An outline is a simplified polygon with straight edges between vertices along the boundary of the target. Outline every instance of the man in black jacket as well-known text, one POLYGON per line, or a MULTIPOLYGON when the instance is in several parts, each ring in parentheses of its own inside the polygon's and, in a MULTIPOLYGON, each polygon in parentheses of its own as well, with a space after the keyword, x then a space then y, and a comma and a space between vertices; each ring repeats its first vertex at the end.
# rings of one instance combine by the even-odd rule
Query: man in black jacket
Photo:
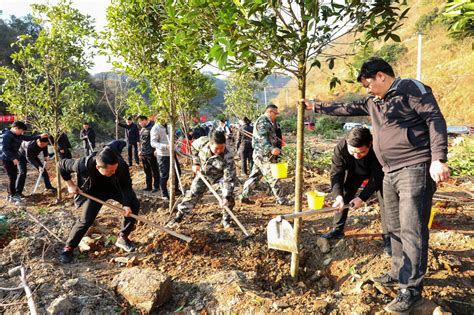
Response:
POLYGON ((64 159, 66 158, 71 159, 72 157, 71 151, 72 147, 70 142, 66 133, 62 133, 59 137, 58 142, 58 147, 59 155, 60 159, 64 159))
POLYGON ((29 141, 23 141, 20 147, 19 152, 19 172, 16 183, 16 187, 17 193, 21 195, 23 191, 26 179, 27 173, 27 164, 28 162, 34 166, 38 170, 41 175, 43 179, 46 190, 57 191, 51 184, 48 173, 45 167, 45 164, 49 159, 48 152, 47 148, 50 140, 46 137, 35 140, 29 141), (39 153, 43 153, 45 163, 41 162, 39 158, 39 153))
POLYGON ((384 252, 389 256, 391 255, 390 242, 385 222, 383 207, 382 191, 383 173, 382 168, 376 157, 372 147, 372 136, 369 129, 365 128, 354 128, 349 133, 346 139, 342 139, 334 149, 330 174, 332 193, 335 198, 333 206, 339 208, 335 214, 333 222, 334 226, 330 232, 321 236, 328 239, 342 237, 344 236, 344 229, 349 210, 348 208, 343 209, 345 204, 352 204, 352 209, 357 209, 375 193, 377 193, 380 205, 381 222, 383 234, 384 246, 384 252), (367 179, 369 180, 359 195, 355 197, 362 184, 367 179))
POLYGON ((236 147, 239 152, 240 157, 241 161, 241 172, 246 175, 249 175, 253 167, 253 163, 252 154, 253 154, 252 141, 253 127, 250 120, 246 117, 244 117, 238 131, 237 142, 236 147))
POLYGON ((8 195, 8 201, 17 204, 22 202, 23 200, 16 190, 16 182, 18 175, 19 155, 19 151, 22 141, 28 141, 35 140, 41 137, 48 137, 48 134, 44 133, 39 136, 25 136, 24 133, 27 129, 26 124, 20 121, 16 121, 12 123, 12 128, 3 130, 3 140, 2 149, 0 152, 0 160, 2 160, 4 164, 4 168, 9 178, 9 183, 7 187, 8 195))
POLYGON ((86 156, 88 156, 95 150, 96 140, 96 136, 95 131, 91 128, 89 123, 86 121, 83 125, 83 129, 80 132, 80 138, 83 142, 83 146, 86 156))
POLYGON ((141 127, 140 134, 140 152, 139 154, 141 158, 146 178, 146 188, 143 190, 145 191, 159 192, 159 184, 160 180, 158 163, 155 154, 155 149, 151 145, 151 130, 154 124, 151 120, 150 122, 146 116, 140 115, 138 118, 138 122, 141 127))
POLYGON ((140 205, 133 189, 129 169, 125 162, 109 147, 106 147, 98 153, 94 153, 89 156, 78 159, 65 159, 60 161, 59 165, 61 176, 65 180, 69 192, 75 194, 75 206, 79 207, 84 204, 84 210, 82 216, 73 227, 70 233, 65 247, 60 257, 61 263, 68 263, 72 261, 74 249, 78 246, 81 240, 89 228, 93 223, 101 208, 102 204, 96 202, 85 198, 78 192, 82 191, 100 199, 105 201, 111 199, 118 201, 123 205, 124 213, 124 217, 123 226, 115 245, 120 248, 128 252, 133 251, 135 247, 128 237, 134 227, 136 220, 128 216, 132 213, 138 214, 140 205), (77 173, 77 184, 72 180, 71 173, 77 173))
POLYGON ((140 137, 138 127, 133 121, 131 116, 127 117, 127 122, 128 123, 124 124, 117 121, 118 125, 121 127, 126 129, 126 139, 128 147, 128 162, 131 167, 133 165, 132 152, 133 150, 133 156, 135 159, 136 164, 139 164, 138 145, 139 139, 140 137))
POLYGON ((384 308, 390 312, 409 312, 420 299, 427 266, 429 231, 428 227, 433 195, 436 189, 436 183, 449 179, 449 169, 447 165, 447 130, 445 120, 430 88, 417 80, 396 78, 392 67, 381 58, 371 58, 362 65, 358 79, 371 96, 363 100, 350 103, 324 103, 306 102, 307 109, 313 109, 318 113, 341 116, 371 116, 374 133, 374 150, 385 174, 383 184, 385 218, 392 245, 392 264, 390 272, 372 280, 386 286, 399 284, 400 290, 397 297, 384 308))

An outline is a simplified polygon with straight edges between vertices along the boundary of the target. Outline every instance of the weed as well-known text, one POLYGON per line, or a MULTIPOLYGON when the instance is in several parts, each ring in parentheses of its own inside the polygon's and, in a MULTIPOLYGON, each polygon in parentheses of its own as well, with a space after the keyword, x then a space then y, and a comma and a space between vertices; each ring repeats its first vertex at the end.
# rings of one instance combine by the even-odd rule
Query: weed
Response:
POLYGON ((40 208, 39 207, 37 211, 39 215, 44 215, 48 213, 48 209, 44 207, 40 208))

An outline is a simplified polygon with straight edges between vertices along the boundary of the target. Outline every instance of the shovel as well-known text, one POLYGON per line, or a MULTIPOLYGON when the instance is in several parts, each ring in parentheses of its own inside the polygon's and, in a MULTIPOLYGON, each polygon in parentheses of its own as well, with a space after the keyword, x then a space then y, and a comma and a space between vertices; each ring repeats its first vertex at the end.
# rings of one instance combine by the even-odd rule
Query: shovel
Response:
POLYGON ((45 169, 46 162, 43 163, 43 164, 35 185, 33 190, 31 194, 31 195, 35 194, 36 191, 39 185, 41 179, 44 172, 44 167, 45 169))
MULTIPOLYGON (((224 208, 225 210, 231 217, 236 223, 245 235, 247 237, 251 236, 250 235, 250 234, 238 219, 229 208, 230 207, 225 206, 224 208)), ((206 184, 209 189, 214 195, 221 204, 222 200, 218 194, 200 171, 198 171, 197 174, 202 181, 206 184)))
MULTIPOLYGON (((171 235, 187 242, 191 242, 192 238, 181 234, 167 228, 159 225, 141 216, 136 215, 132 213, 130 216, 138 221, 140 221, 148 224, 158 229, 171 235)), ((78 193, 87 198, 113 209, 123 213, 123 208, 114 205, 104 201, 100 199, 83 192, 78 193)))
MULTIPOLYGON (((292 219, 296 218, 309 216, 322 213, 332 212, 339 207, 328 207, 317 210, 313 210, 289 214, 284 215, 280 215, 270 221, 267 226, 267 238, 268 248, 275 249, 294 253, 298 253, 298 245, 296 242, 294 235, 294 231, 292 225, 284 219, 292 219)), ((350 207, 350 205, 347 205, 343 208, 345 209, 350 207)))

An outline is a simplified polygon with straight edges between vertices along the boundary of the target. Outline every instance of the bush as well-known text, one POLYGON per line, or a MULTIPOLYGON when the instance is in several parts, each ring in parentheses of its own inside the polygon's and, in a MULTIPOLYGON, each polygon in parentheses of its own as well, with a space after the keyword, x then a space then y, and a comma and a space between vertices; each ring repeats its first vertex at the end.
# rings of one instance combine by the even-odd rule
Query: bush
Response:
POLYGON ((343 124, 338 118, 329 116, 323 116, 318 119, 316 123, 316 127, 315 128, 314 133, 319 135, 326 139, 332 139, 336 137, 341 134, 342 134, 343 130, 342 129, 343 124))
POLYGON ((291 117, 286 117, 283 119, 279 121, 279 123, 283 133, 294 133, 296 132, 297 124, 297 117, 293 116, 291 117))
POLYGON ((452 176, 474 176, 474 136, 470 136, 468 137, 464 137, 465 141, 463 146, 450 147, 448 155, 448 164, 451 170, 452 176))
POLYGON ((395 43, 391 44, 387 44, 382 46, 375 54, 389 63, 393 63, 395 62, 407 52, 408 50, 406 46, 400 43, 395 43))
POLYGON ((434 8, 432 12, 423 15, 418 19, 415 25, 416 31, 419 32, 424 32, 428 30, 432 26, 430 25, 434 24, 436 19, 439 15, 438 8, 434 8))

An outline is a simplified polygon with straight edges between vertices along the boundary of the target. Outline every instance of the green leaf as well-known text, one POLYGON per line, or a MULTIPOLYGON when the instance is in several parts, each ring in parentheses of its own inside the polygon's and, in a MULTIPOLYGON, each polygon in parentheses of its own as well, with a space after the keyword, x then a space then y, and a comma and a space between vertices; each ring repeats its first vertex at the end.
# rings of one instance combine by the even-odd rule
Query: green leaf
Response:
POLYGON ((401 40, 399 36, 395 34, 391 33, 390 36, 391 39, 396 42, 401 42, 401 40))

